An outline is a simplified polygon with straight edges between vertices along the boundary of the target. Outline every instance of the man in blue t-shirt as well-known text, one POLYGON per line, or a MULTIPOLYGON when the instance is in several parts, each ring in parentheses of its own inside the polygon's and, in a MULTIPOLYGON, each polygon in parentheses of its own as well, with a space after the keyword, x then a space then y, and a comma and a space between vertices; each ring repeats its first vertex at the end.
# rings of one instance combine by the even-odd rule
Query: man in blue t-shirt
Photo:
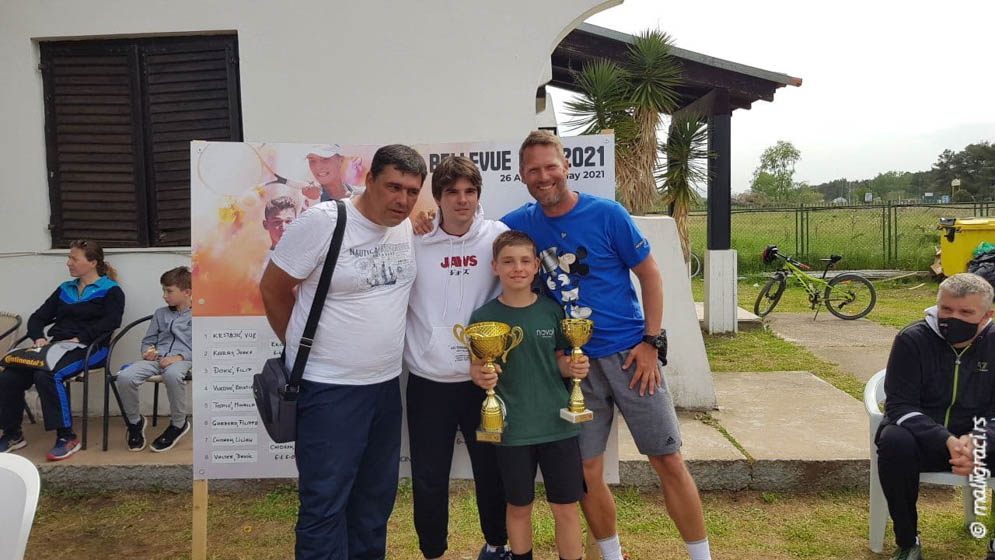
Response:
POLYGON ((637 228, 626 210, 616 202, 567 189, 568 165, 560 139, 546 131, 534 131, 524 140, 519 153, 521 178, 536 202, 527 204, 501 219, 510 229, 524 231, 535 240, 542 264, 542 279, 550 293, 562 304, 568 317, 591 319, 594 323, 593 337, 583 349, 592 361, 589 374, 582 384, 587 405, 594 413, 594 420, 583 424, 580 442, 588 493, 582 502, 583 510, 605 560, 622 560, 616 527, 616 510, 613 497, 603 478, 603 459, 615 404, 620 408, 639 451, 647 457, 659 476, 670 514, 686 544, 692 560, 708 560, 710 556, 698 491, 680 453, 681 439, 673 403, 660 371, 658 348, 665 347, 662 330, 663 290, 658 267, 650 252, 649 242, 637 228), (643 308, 639 304, 630 276, 630 269, 640 280, 643 308))

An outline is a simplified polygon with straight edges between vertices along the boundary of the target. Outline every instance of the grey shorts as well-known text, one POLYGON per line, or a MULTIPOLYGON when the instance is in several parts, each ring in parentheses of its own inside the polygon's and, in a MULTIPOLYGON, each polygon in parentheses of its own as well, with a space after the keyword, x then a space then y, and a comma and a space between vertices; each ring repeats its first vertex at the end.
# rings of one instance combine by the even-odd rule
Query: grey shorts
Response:
POLYGON ((681 439, 679 425, 671 396, 661 371, 662 384, 651 394, 639 395, 639 385, 630 390, 629 385, 637 367, 634 362, 627 370, 621 369, 630 351, 626 350, 615 354, 592 360, 589 375, 581 382, 587 406, 594 414, 594 419, 583 423, 580 438, 581 458, 585 460, 604 454, 612 423, 615 406, 619 408, 640 453, 644 455, 669 455, 681 450, 681 439))

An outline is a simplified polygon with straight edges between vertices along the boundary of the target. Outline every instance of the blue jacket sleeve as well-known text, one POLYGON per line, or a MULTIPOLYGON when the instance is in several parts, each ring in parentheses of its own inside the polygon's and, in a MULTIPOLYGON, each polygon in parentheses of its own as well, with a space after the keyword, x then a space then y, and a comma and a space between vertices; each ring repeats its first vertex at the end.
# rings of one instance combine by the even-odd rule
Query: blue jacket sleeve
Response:
POLYGON ((123 290, 118 286, 114 286, 108 292, 104 299, 103 315, 95 322, 83 330, 77 337, 82 344, 88 345, 98 338, 102 335, 109 333, 120 327, 124 309, 125 301, 125 296, 123 290))
POLYGON ((44 330, 47 325, 54 323, 56 316, 56 312, 60 295, 61 286, 56 289, 34 313, 29 317, 27 325, 27 333, 31 341, 44 337, 44 330))

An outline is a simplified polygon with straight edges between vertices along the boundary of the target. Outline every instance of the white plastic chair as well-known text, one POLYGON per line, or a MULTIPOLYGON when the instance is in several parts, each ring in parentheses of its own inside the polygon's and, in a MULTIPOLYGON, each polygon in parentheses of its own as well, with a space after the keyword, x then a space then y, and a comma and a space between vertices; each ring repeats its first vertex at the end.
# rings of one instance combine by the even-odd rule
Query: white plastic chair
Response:
MULTIPOLYGON (((885 370, 880 370, 866 384, 864 392, 864 403, 869 419, 870 457, 869 538, 869 546, 872 551, 878 553, 882 551, 886 524, 888 519, 887 503, 879 480, 877 460, 877 448, 875 444, 875 435, 884 416, 878 404, 885 399, 884 384, 885 370)), ((920 483, 965 487, 968 483, 968 477, 948 472, 920 473, 920 483)), ((965 524, 969 525, 975 521, 973 493, 966 490, 963 493, 963 501, 965 524)), ((995 489, 995 478, 987 478, 987 486, 995 489)))
POLYGON ((23 557, 39 499, 40 479, 38 471, 31 461, 14 454, 0 454, 0 525, 3 529, 0 533, 0 555, 15 560, 19 560, 23 557))

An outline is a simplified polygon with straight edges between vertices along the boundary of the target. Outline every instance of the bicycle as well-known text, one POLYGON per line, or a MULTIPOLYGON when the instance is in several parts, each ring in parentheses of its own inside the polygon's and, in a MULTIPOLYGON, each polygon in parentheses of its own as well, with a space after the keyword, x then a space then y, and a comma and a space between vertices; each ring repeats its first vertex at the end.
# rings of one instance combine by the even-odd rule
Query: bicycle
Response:
POLYGON ((866 316, 873 308, 876 302, 876 292, 871 282, 857 273, 842 273, 827 281, 826 274, 843 257, 834 254, 827 258, 819 259, 826 265, 821 278, 806 274, 805 270, 813 270, 809 266, 781 253, 776 246, 769 245, 762 251, 762 259, 765 265, 773 264, 779 257, 784 262, 763 288, 757 298, 754 307, 754 313, 760 317, 768 315, 780 300, 787 286, 788 277, 793 276, 808 295, 809 302, 817 317, 822 302, 835 317, 847 320, 854 320, 866 316))

